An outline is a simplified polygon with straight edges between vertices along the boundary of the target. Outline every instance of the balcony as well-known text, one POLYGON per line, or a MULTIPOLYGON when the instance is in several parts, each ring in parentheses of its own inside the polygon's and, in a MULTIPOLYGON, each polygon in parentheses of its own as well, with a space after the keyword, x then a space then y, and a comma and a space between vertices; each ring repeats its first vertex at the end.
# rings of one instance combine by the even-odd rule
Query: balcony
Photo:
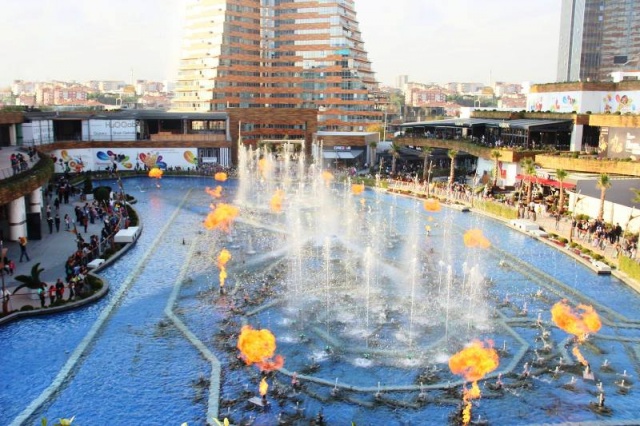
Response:
POLYGON ((0 197, 0 204, 4 205, 18 198, 29 194, 49 181, 53 174, 54 170, 53 161, 45 154, 38 152, 39 161, 31 168, 14 176, 1 180, 0 197))

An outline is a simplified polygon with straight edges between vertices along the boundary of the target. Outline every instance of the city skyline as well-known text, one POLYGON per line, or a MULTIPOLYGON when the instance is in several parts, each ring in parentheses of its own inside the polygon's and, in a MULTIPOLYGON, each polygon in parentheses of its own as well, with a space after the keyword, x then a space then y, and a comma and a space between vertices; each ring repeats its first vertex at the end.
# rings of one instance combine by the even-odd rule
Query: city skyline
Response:
MULTIPOLYGON (((407 74, 410 81, 446 83, 451 81, 492 83, 497 81, 542 83, 555 81, 560 20, 560 4, 558 0, 543 0, 536 2, 523 2, 516 8, 507 0, 488 0, 481 2, 466 0, 453 0, 444 4, 422 0, 398 0, 396 9, 388 10, 388 3, 381 0, 356 0, 356 10, 364 42, 380 84, 393 86, 398 75, 407 74)), ((0 17, 0 36, 9 41, 6 53, 9 58, 0 70, 0 87, 5 87, 16 79, 41 81, 60 80, 119 80, 130 81, 132 70, 134 79, 174 81, 179 61, 186 0, 163 0, 161 9, 156 0, 139 0, 135 2, 96 0, 89 2, 73 0, 51 3, 44 0, 28 0, 3 5, 3 13, 0 17)))

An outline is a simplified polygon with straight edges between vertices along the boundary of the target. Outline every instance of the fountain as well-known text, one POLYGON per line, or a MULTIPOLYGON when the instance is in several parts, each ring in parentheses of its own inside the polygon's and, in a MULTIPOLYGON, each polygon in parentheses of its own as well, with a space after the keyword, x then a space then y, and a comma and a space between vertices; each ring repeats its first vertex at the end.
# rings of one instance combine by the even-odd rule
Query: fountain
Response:
POLYGON ((459 408, 470 382, 447 368, 450 358, 476 340, 498 342, 499 365, 476 382, 483 399, 466 398, 470 423, 528 424, 562 422, 567 417, 556 409, 568 410, 575 421, 597 423, 604 416, 630 423, 640 419, 630 408, 640 400, 630 378, 638 372, 639 296, 611 276, 597 276, 554 249, 511 231, 491 219, 450 209, 426 210, 421 201, 371 190, 358 192, 296 156, 281 154, 241 147, 239 181, 227 181, 216 204, 234 205, 239 211, 227 231, 216 228, 199 232, 212 198, 203 190, 212 180, 163 178, 162 188, 140 194, 138 207, 148 229, 133 249, 104 274, 112 287, 108 297, 93 307, 46 319, 38 318, 0 328, 7 355, 25 375, 37 374, 46 385, 30 386, 3 371, 6 389, 0 391, 0 406, 7 408, 8 425, 25 413, 25 424, 33 424, 42 415, 52 418, 75 415, 80 423, 145 424, 141 414, 153 412, 166 423, 204 424, 207 419, 228 417, 232 424, 312 424, 375 424, 380 422, 418 424, 428 417, 434 424, 463 423, 459 408), (266 373, 238 358, 238 338, 244 325, 271 331, 277 345, 272 355, 284 357, 282 366, 266 373), (602 328, 579 341, 547 320, 554 304, 563 298, 569 306, 590 305, 602 318, 602 328), (18 337, 27 333, 34 342, 55 339, 57 347, 76 354, 76 358, 44 348, 22 346, 18 337), (465 233, 476 228, 492 243, 486 247, 465 245, 465 233), (191 398, 183 383, 208 383, 208 397, 191 398), (584 376, 586 366, 571 352, 574 346, 597 373, 598 387, 584 376), (255 391, 264 377, 270 387, 259 397, 255 391), (519 411, 523 394, 534 403, 519 411), (271 202, 279 189, 282 193, 275 210, 271 202), (217 260, 225 247, 230 255, 217 260), (224 275, 224 295, 218 292, 224 275))

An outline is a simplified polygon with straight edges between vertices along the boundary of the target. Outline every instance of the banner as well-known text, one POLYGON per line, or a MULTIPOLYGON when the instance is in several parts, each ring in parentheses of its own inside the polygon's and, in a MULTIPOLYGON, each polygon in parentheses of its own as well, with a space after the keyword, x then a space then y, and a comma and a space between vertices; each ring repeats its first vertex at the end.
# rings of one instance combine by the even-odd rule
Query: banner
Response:
POLYGON ((52 154, 56 162, 56 172, 64 172, 103 171, 115 165, 117 170, 144 170, 156 167, 163 169, 180 169, 184 170, 193 168, 198 164, 197 149, 189 148, 125 148, 121 149, 107 148, 55 150, 52 154))
POLYGON ((91 141, 132 141, 136 140, 137 129, 136 120, 107 120, 91 119, 82 121, 82 140, 91 141))

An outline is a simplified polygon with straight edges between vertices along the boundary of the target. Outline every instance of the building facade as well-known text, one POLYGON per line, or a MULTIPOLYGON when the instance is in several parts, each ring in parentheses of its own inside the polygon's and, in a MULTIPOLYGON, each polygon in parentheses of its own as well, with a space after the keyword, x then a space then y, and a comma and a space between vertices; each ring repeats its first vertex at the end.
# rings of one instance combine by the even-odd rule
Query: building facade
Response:
POLYGON ((222 111, 228 108, 309 108, 318 110, 319 127, 324 130, 359 131, 381 120, 382 114, 377 108, 374 94, 378 87, 359 29, 353 0, 320 1, 268 0, 192 0, 188 6, 183 51, 172 110, 189 112, 222 111))
POLYGON ((637 69, 640 64, 640 2, 632 0, 562 0, 557 80, 560 82, 575 81, 608 81, 612 72, 637 69))

